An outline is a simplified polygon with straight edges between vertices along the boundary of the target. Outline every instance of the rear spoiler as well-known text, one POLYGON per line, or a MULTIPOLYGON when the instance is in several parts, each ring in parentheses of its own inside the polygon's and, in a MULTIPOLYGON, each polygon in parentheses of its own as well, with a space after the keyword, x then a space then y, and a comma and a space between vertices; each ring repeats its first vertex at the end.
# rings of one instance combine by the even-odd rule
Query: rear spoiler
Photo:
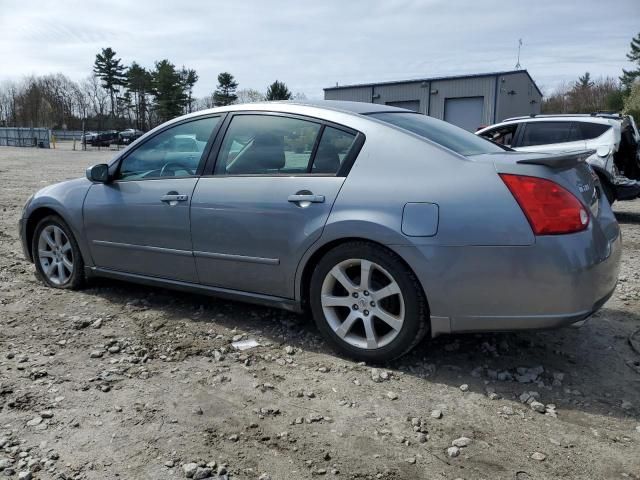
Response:
POLYGON ((544 154, 543 156, 519 160, 515 163, 523 164, 543 165, 552 168, 562 169, 572 167, 580 163, 584 162, 587 158, 596 153, 596 150, 580 150, 578 151, 565 152, 557 154, 544 154))

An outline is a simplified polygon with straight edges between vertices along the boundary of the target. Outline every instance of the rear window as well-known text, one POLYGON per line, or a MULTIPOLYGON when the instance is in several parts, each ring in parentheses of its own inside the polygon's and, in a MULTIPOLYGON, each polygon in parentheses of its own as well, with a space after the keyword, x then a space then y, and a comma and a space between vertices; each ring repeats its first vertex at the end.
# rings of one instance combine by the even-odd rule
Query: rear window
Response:
POLYGON ((574 125, 577 131, 577 135, 579 140, 590 140, 598 137, 605 133, 612 126, 605 124, 582 122, 576 122, 574 125))
POLYGON ((408 113, 381 112, 369 114, 369 116, 414 133, 426 139, 434 142, 464 156, 495 153, 500 153, 506 150, 481 137, 448 123, 425 115, 408 113))

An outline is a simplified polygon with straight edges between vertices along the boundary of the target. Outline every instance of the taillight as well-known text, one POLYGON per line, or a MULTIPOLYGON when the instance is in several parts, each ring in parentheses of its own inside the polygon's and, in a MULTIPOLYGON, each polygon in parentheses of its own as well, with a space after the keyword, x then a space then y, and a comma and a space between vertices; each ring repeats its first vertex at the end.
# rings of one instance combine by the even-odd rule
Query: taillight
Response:
POLYGON ((509 174, 499 174, 513 195, 523 211, 536 235, 549 235, 573 233, 586 229, 589 223, 589 215, 587 210, 581 202, 570 192, 561 186, 549 180, 537 177, 509 174))

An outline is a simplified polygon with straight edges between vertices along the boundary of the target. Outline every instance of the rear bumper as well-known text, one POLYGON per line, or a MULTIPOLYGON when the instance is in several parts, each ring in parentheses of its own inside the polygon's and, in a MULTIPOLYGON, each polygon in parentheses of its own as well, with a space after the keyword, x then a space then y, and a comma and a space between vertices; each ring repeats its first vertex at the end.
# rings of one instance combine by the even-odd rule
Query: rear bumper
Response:
POLYGON ((595 234, 590 230, 569 236, 537 237, 535 245, 519 247, 433 246, 393 247, 413 268, 423 286, 429 304, 433 337, 444 333, 494 331, 507 331, 561 327, 583 320, 600 308, 611 296, 616 286, 621 254, 621 239, 618 224, 610 223, 606 236, 595 234))

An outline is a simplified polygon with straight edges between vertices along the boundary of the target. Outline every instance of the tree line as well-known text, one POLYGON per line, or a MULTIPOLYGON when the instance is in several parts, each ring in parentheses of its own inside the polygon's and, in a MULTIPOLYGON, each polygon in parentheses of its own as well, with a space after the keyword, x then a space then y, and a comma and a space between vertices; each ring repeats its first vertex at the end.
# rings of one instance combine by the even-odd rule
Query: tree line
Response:
POLYGON ((237 103, 248 103, 267 100, 287 100, 293 98, 304 98, 303 94, 293 95, 284 82, 277 80, 272 83, 264 94, 254 89, 238 90, 239 84, 229 72, 223 72, 218 75, 218 85, 214 92, 203 98, 195 98, 193 94, 194 87, 200 78, 195 70, 185 67, 178 67, 167 59, 156 61, 152 68, 146 68, 135 61, 126 66, 111 47, 103 49, 96 55, 91 74, 83 81, 77 83, 61 73, 49 75, 27 77, 18 82, 5 82, 0 85, 0 126, 31 127, 78 130, 84 127, 88 130, 122 129, 130 127, 145 131, 175 117, 198 110, 237 103))
POLYGON ((568 114, 602 112, 620 112, 633 115, 637 123, 640 123, 640 33, 631 40, 629 52, 626 57, 637 67, 630 70, 622 69, 622 75, 617 79, 609 77, 593 79, 589 71, 573 82, 561 84, 554 93, 544 98, 541 107, 542 113, 564 113, 568 114))

